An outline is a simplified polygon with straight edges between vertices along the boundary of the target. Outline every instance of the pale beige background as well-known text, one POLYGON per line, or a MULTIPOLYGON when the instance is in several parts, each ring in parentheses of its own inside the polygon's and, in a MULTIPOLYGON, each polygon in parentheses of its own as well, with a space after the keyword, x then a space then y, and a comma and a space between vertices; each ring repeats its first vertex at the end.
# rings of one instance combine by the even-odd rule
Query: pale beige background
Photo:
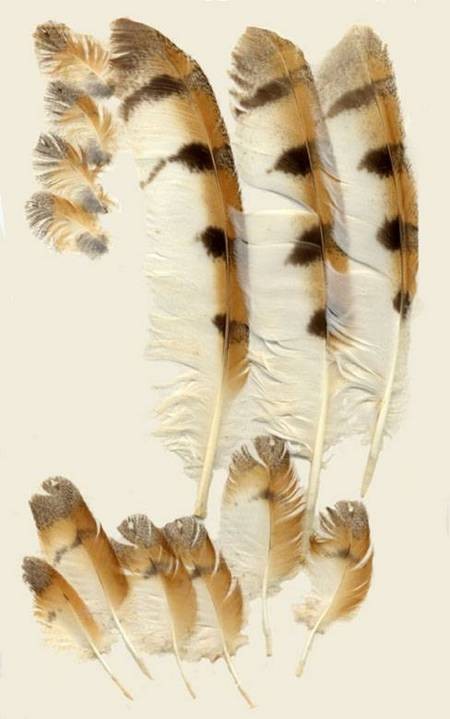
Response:
MULTIPOLYGON (((75 481, 111 532, 127 512, 147 511, 158 524, 192 509, 194 488, 177 462, 150 435, 154 397, 149 387, 164 372, 144 361, 149 300, 142 267, 146 246, 143 228, 143 210, 130 158, 121 157, 104 182, 123 207, 110 218, 112 241, 110 254, 95 263, 82 256, 58 256, 29 234, 22 207, 34 187, 30 164, 32 146, 44 124, 42 101, 44 85, 33 57, 31 34, 36 23, 52 19, 66 22, 75 29, 107 37, 109 20, 124 14, 156 26, 199 60, 212 82, 228 119, 227 72, 230 50, 247 23, 268 26, 298 42, 315 64, 353 22, 370 23, 389 43, 397 74, 412 157, 418 173, 421 205, 421 261, 420 298, 414 324, 410 374, 411 403, 399 434, 386 445, 369 501, 376 555, 373 589, 359 616, 318 639, 301 682, 292 673, 306 632, 292 622, 290 606, 299 594, 299 581, 293 581, 271 605, 276 655, 266 661, 259 629, 259 607, 254 604, 249 631, 252 641, 235 659, 243 682, 258 704, 253 716, 268 719, 283 713, 318 718, 433 717, 448 717, 450 565, 448 458, 448 410, 449 340, 448 301, 450 246, 448 225, 449 183, 448 17, 445 2, 280 0, 265 2, 186 0, 67 2, 43 0, 37 3, 11 2, 1 12, 2 94, 0 174, 7 237, 1 241, 0 274, 1 349, 0 412, 2 591, 2 681, 1 719, 146 718, 150 716, 243 717, 249 714, 221 663, 186 666, 199 695, 195 704, 186 694, 170 657, 149 661, 156 680, 151 685, 139 675, 126 653, 118 646, 111 661, 136 695, 135 704, 127 704, 95 663, 79 665, 43 646, 39 629, 32 618, 30 596, 21 580, 21 557, 38 549, 27 501, 42 479, 59 472, 75 481)), ((340 447, 323 480, 322 502, 355 496, 365 455, 356 444, 340 447)), ((220 477, 216 478, 210 527, 216 527, 220 477)), ((249 206, 261 205, 261 196, 248 193, 249 206)))

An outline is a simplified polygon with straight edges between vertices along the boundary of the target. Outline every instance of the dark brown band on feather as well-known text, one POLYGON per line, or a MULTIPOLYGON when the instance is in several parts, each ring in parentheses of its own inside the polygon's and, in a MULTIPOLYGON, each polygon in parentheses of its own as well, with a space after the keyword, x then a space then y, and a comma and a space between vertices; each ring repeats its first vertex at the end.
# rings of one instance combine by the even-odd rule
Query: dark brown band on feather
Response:
POLYGON ((162 74, 155 77, 148 83, 144 85, 124 99, 121 108, 121 113, 125 121, 128 121, 131 113, 139 104, 146 102, 153 102, 161 100, 174 95, 179 95, 183 93, 185 89, 184 83, 178 79, 166 74, 162 74))
POLYGON ((411 298, 408 292, 403 293, 400 290, 396 295, 393 300, 393 304, 394 308, 397 312, 402 314, 402 318, 405 319, 408 314, 411 303, 411 298))
POLYGON ((224 230, 215 226, 210 226, 201 234, 200 239, 204 246, 208 255, 213 257, 214 259, 226 257, 226 249, 227 237, 224 230))
POLYGON ((364 156, 358 165, 358 169, 364 169, 383 178, 387 178, 393 176, 394 172, 399 170, 403 166, 404 160, 404 146, 400 143, 398 144, 386 145, 376 149, 368 151, 364 156))
MULTIPOLYGON (((236 320, 231 320, 228 324, 228 339, 230 344, 237 343, 248 342, 249 328, 247 324, 236 320)), ((225 336, 226 328, 226 314, 217 314, 212 320, 214 325, 215 325, 222 336, 225 336)))
POLYGON ((172 156, 169 158, 171 162, 179 162, 188 167, 191 172, 198 172, 211 171, 214 169, 214 165, 210 150, 208 146, 202 143, 195 142, 184 145, 177 154, 172 156))
POLYGON ((295 246, 287 258, 286 263, 296 266, 307 266, 322 260, 322 232, 320 226, 315 226, 303 232, 296 241, 295 246))
POLYGON ((242 108, 248 110, 264 106, 277 101, 288 94, 290 90, 286 80, 275 79, 257 88, 256 92, 253 95, 245 97, 240 100, 240 104, 242 108))
POLYGON ((288 174, 306 176, 312 172, 312 168, 311 164, 312 160, 310 156, 310 149, 305 143, 303 145, 291 148, 282 154, 275 165, 274 169, 288 174))
POLYGON ((327 330, 326 313, 325 309, 320 309, 315 311, 310 320, 308 326, 308 332, 313 335, 325 339, 327 335, 327 330))

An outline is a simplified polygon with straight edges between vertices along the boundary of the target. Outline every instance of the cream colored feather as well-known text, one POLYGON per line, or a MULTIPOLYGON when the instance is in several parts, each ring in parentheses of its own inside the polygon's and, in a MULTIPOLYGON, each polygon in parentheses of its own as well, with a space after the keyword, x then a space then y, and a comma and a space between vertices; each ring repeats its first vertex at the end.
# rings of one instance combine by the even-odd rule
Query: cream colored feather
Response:
POLYGON ((263 629, 266 640, 266 652, 269 657, 272 653, 272 639, 267 606, 267 596, 278 591, 282 582, 294 576, 299 570, 301 563, 301 539, 304 521, 304 496, 286 446, 282 441, 274 437, 265 436, 256 438, 254 445, 254 454, 245 448, 234 455, 222 501, 220 535, 220 546, 234 576, 238 578, 246 599, 261 597, 263 629))
POLYGON ((30 505, 44 555, 48 561, 73 587, 87 605, 96 622, 109 632, 118 631, 130 653, 143 673, 151 678, 144 662, 137 652, 122 626, 118 614, 129 592, 129 584, 109 539, 104 531, 94 518, 77 488, 67 479, 56 477, 43 482, 42 487, 45 493, 33 495, 30 505))
POLYGON ((122 98, 121 111, 128 143, 136 160, 141 186, 145 191, 148 233, 152 242, 148 265, 156 306, 152 320, 151 352, 153 357, 176 363, 181 370, 160 409, 160 433, 168 447, 180 455, 189 474, 199 481, 195 513, 202 517, 206 515, 208 493, 213 469, 226 460, 233 445, 241 439, 241 429, 235 420, 227 422, 229 408, 245 382, 248 331, 246 307, 238 280, 234 254, 234 230, 229 215, 230 208, 241 209, 240 194, 227 133, 211 87, 198 64, 157 31, 139 23, 123 19, 114 22, 112 37, 114 80, 117 94, 122 98))
POLYGON ((110 649, 112 638, 106 629, 98 624, 86 605, 78 594, 59 572, 46 562, 36 557, 26 557, 23 562, 23 577, 33 593, 36 618, 41 625, 47 643, 56 649, 75 652, 78 657, 83 660, 95 657, 128 699, 133 699, 114 674, 102 655, 110 649))
POLYGON ((345 232, 339 185, 334 176, 334 162, 310 69, 301 51, 290 42, 267 30, 249 27, 238 43, 233 54, 234 106, 236 121, 236 151, 239 169, 244 179, 252 185, 281 194, 302 206, 305 210, 270 213, 238 220, 243 241, 244 267, 250 316, 250 359, 256 380, 249 389, 257 405, 255 416, 263 433, 272 433, 290 442, 293 448, 310 461, 302 551, 306 554, 313 524, 324 452, 338 440, 345 430, 336 413, 339 404, 334 401, 338 389, 333 363, 334 345, 345 340, 345 321, 341 309, 345 305, 347 258, 340 248, 339 238, 345 232))
POLYGON ((173 554, 163 533, 144 515, 132 515, 122 522, 118 529, 122 535, 130 544, 113 542, 114 549, 127 572, 130 590, 126 599, 120 608, 119 615, 121 622, 139 650, 151 653, 173 651, 181 676, 191 696, 195 698, 193 690, 185 675, 181 662, 188 640, 194 629, 197 617, 197 604, 195 592, 191 579, 181 561, 173 554))
POLYGON ((229 568, 223 556, 215 547, 202 523, 195 516, 175 520, 164 527, 164 531, 172 549, 183 563, 192 579, 197 597, 198 612, 196 628, 186 649, 186 659, 196 661, 205 656, 213 661, 222 656, 238 689, 248 704, 253 707, 251 699, 243 688, 237 675, 231 657, 241 645, 246 643, 247 637, 242 634, 244 619, 244 604, 240 585, 232 576, 229 568))
POLYGON ((366 509, 361 502, 340 501, 332 508, 328 508, 320 517, 320 527, 318 533, 312 537, 310 553, 307 564, 312 583, 312 591, 303 604, 295 608, 295 615, 297 620, 305 623, 310 628, 310 634, 298 667, 298 676, 302 673, 315 636, 318 632, 323 633, 334 621, 350 618, 359 607, 368 593, 372 576, 373 549, 371 545, 369 524, 366 509))
POLYGON ((341 375, 346 384, 346 421, 371 444, 362 490, 364 495, 372 478, 385 435, 391 433, 398 423, 403 407, 411 305, 415 294, 417 266, 417 203, 413 175, 406 156, 404 134, 394 75, 386 47, 369 27, 353 27, 322 64, 317 81, 318 89, 335 155, 337 170, 342 186, 347 218, 347 232, 340 246, 349 257, 348 269, 351 285, 348 307, 347 341, 338 346, 335 354, 341 375))

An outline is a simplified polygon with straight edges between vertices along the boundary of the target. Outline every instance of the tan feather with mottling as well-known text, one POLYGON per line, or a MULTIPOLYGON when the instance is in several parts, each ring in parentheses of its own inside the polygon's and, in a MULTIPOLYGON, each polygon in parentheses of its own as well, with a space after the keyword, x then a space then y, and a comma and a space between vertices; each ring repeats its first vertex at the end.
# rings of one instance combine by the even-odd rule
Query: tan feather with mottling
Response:
POLYGON ((111 639, 107 631, 98 624, 82 599, 72 586, 59 572, 46 562, 35 557, 26 557, 23 562, 23 577, 33 593, 35 617, 42 627, 46 642, 53 647, 65 651, 73 651, 82 659, 97 658, 103 667, 127 698, 131 700, 131 696, 114 675, 102 655, 110 649, 111 639))
POLYGON ((368 517, 364 505, 360 502, 339 501, 334 508, 329 508, 321 514, 319 530, 311 539, 311 549, 307 564, 307 568, 312 582, 312 591, 303 604, 296 607, 294 611, 297 620, 305 623, 311 630, 298 670, 298 674, 302 673, 313 640, 317 632, 324 632, 334 621, 350 618, 360 606, 369 591, 372 575, 373 554, 368 517))
POLYGON ((300 568, 302 555, 301 543, 304 521, 304 496, 285 443, 274 437, 265 436, 256 438, 254 454, 245 448, 234 454, 222 502, 220 540, 221 548, 233 573, 239 580, 246 597, 260 597, 262 601, 263 630, 266 638, 266 651, 269 656, 272 652, 272 640, 267 607, 267 596, 279 590, 281 583, 295 575, 300 568))

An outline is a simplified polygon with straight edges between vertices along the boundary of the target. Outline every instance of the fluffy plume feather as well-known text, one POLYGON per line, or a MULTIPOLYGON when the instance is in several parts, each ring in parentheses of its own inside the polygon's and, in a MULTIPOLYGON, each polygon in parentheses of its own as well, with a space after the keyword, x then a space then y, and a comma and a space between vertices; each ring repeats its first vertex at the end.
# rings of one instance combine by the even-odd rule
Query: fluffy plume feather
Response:
POLYGON ((114 204, 98 182, 99 168, 89 165, 85 151, 81 147, 72 145, 62 138, 52 133, 41 135, 34 151, 34 168, 37 179, 45 189, 49 190, 71 201, 90 213, 106 213, 114 204))
POLYGON ((298 667, 298 676, 302 672, 316 632, 323 632, 335 621, 348 618, 353 615, 367 595, 371 583, 373 554, 371 545, 369 524, 366 509, 361 502, 340 501, 332 508, 328 508, 320 517, 320 531, 311 538, 311 549, 307 567, 312 581, 312 593, 306 599, 304 604, 295 608, 295 615, 297 620, 305 623, 311 631, 298 667))
POLYGON ((385 434, 394 428, 402 409, 409 330, 410 306, 415 295, 417 266, 417 205, 414 181, 405 153, 403 126, 392 67, 385 46, 369 27, 353 27, 324 62, 318 77, 318 88, 335 154, 338 175, 342 184, 348 222, 348 231, 342 247, 349 256, 349 271, 352 289, 348 308, 349 324, 346 343, 337 348, 337 359, 341 373, 350 388, 347 392, 347 413, 357 431, 363 431, 371 445, 362 490, 364 495, 370 483, 385 434))
POLYGON ((281 582, 294 576, 300 567, 301 559, 301 539, 304 517, 304 498, 286 444, 275 437, 263 436, 254 441, 256 457, 245 448, 234 455, 222 501, 220 541, 221 548, 234 575, 238 578, 245 596, 251 598, 258 596, 262 598, 263 624, 267 655, 272 654, 272 641, 267 608, 267 596, 279 590, 281 582))
POLYGON ((72 32, 68 26, 59 23, 49 22, 37 27, 34 33, 35 50, 40 66, 43 71, 60 80, 78 86, 90 95, 104 97, 110 96, 113 90, 109 80, 109 52, 102 44, 89 35, 82 35, 72 32))
POLYGON ((305 555, 313 525, 323 454, 339 437, 342 427, 336 420, 330 421, 332 399, 336 393, 331 350, 346 335, 340 310, 346 286, 340 279, 346 274, 347 260, 338 241, 344 230, 339 189, 333 173, 334 164, 310 69, 301 51, 290 42, 267 30, 249 28, 239 41, 233 55, 233 67, 235 114, 237 120, 236 147, 239 168, 244 179, 257 187, 279 193, 300 204, 308 212, 267 214, 238 221, 245 226, 241 231, 248 250, 246 265, 250 309, 251 355, 257 378, 253 392, 259 402, 258 417, 265 432, 273 433, 290 442, 304 456, 310 460, 303 549, 305 555))
POLYGON ((115 625, 128 649, 143 673, 150 678, 148 671, 143 661, 136 651, 118 619, 118 613, 129 592, 128 581, 116 555, 110 541, 102 528, 94 518, 76 487, 67 479, 57 477, 45 481, 42 485, 45 494, 37 494, 32 497, 30 504, 43 552, 51 565, 56 568, 83 598, 97 622, 111 631, 115 625))
POLYGON ((48 644, 63 651, 74 651, 80 659, 87 659, 96 657, 110 676, 127 698, 133 699, 113 673, 102 654, 110 649, 111 639, 104 627, 97 623, 92 614, 79 595, 57 570, 43 560, 33 557, 26 557, 23 562, 23 576, 33 593, 34 597, 35 615, 42 627, 48 644))
POLYGON ((59 81, 49 83, 45 100, 48 113, 58 133, 70 142, 80 144, 84 149, 89 163, 101 167, 109 163, 117 147, 117 133, 111 112, 107 108, 96 103, 92 97, 75 86, 69 85, 59 81))
POLYGON ((222 554, 216 550, 203 525, 196 517, 184 517, 166 525, 163 530, 173 551, 183 563, 192 579, 197 594, 198 610, 197 627, 186 650, 186 659, 196 660, 207 656, 212 662, 222 655, 240 692, 250 706, 254 706, 242 687, 230 657, 248 639, 240 633, 244 622, 244 610, 242 593, 238 582, 234 580, 222 554))
POLYGON ((93 258, 106 252, 108 240, 95 215, 87 211, 83 207, 55 194, 44 192, 36 192, 26 204, 26 216, 32 230, 37 237, 51 242, 56 250, 82 252, 93 258))
POLYGON ((127 599, 120 608, 119 618, 138 649, 152 653, 167 651, 173 651, 182 677, 189 692, 195 698, 194 693, 184 673, 181 662, 187 640, 194 628, 197 614, 197 605, 195 592, 191 579, 181 561, 173 554, 163 533, 144 515, 133 515, 124 520, 118 528, 123 537, 132 544, 127 545, 114 542, 113 546, 127 572, 130 589, 127 599))
POLYGON ((227 451, 241 438, 235 422, 227 421, 228 407, 245 381, 248 330, 246 309, 237 274, 233 248, 235 235, 228 213, 230 208, 241 209, 240 194, 227 133, 210 85, 198 64, 156 30, 122 18, 113 23, 112 42, 115 90, 122 98, 121 112, 130 146, 136 159, 142 187, 146 193, 148 230, 153 242, 149 264, 157 308, 153 318, 152 355, 157 358, 174 361, 184 368, 161 408, 161 434, 169 447, 181 456, 188 473, 200 481, 195 512, 202 517, 206 515, 208 494, 213 468, 225 459, 227 451))

